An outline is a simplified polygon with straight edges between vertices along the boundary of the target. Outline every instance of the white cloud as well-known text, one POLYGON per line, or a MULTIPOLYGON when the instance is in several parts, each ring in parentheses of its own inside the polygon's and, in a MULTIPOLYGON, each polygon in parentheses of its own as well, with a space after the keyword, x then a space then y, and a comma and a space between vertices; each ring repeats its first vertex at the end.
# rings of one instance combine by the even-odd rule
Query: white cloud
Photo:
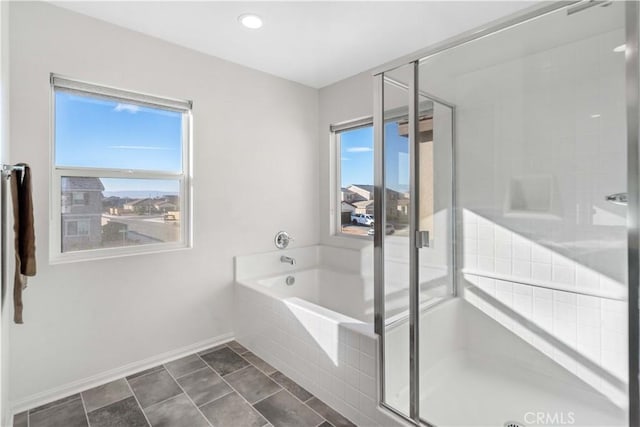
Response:
POLYGON ((130 145, 117 145, 115 146, 110 146, 107 148, 114 149, 121 149, 140 150, 169 150, 169 148, 165 147, 152 146, 130 145))
POLYGON ((347 161, 351 159, 348 157, 341 157, 342 162, 343 161, 347 161))
POLYGON ((140 107, 135 105, 122 103, 118 103, 114 109, 117 112, 126 111, 133 114, 137 113, 140 109, 140 107))
POLYGON ((357 146, 355 147, 347 148, 347 150, 345 151, 352 153, 371 152, 373 151, 373 148, 364 146, 357 146))

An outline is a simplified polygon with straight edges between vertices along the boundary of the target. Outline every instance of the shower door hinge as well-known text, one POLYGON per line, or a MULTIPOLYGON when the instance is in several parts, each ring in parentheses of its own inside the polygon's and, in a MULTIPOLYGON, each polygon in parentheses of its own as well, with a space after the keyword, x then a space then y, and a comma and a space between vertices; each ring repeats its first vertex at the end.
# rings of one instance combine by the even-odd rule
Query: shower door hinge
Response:
POLYGON ((418 249, 422 248, 429 247, 429 231, 427 230, 417 230, 416 233, 416 246, 418 249))

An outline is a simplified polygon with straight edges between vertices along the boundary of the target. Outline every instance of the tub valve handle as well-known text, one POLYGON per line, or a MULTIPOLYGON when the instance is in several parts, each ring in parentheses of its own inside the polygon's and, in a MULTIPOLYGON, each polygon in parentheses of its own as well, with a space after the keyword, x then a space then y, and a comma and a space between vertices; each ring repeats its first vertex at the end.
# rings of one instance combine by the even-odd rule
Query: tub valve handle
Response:
POLYGON ((287 248, 290 243, 290 242, 294 240, 295 239, 291 236, 285 231, 279 231, 276 235, 274 240, 275 246, 279 249, 283 249, 287 248))

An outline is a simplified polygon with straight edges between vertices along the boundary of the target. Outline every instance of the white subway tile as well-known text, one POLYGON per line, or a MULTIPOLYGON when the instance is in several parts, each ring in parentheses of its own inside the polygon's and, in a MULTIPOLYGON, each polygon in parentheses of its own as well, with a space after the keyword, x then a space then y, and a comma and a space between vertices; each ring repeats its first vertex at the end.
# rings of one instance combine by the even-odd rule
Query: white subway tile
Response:
POLYGON ((348 404, 356 408, 358 408, 360 399, 360 394, 358 390, 346 384, 345 389, 345 399, 348 404))
POLYGON ((360 340, 360 350, 366 354, 372 357, 376 357, 378 349, 377 346, 377 341, 375 338, 363 335, 361 335, 360 340))
POLYGON ((348 366, 346 370, 346 377, 345 379, 346 383, 353 387, 358 388, 359 388, 360 374, 359 369, 351 367, 348 366))
POLYGON ((577 319, 579 325, 583 325, 589 327, 600 327, 602 323, 601 321, 600 310, 599 308, 590 307, 578 305, 577 310, 577 319))
POLYGON ((512 266, 512 274, 517 277, 524 278, 531 278, 531 263, 528 261, 514 260, 512 266))
POLYGON ((533 262, 550 264, 552 260, 552 252, 548 249, 540 245, 536 244, 532 244, 531 253, 531 259, 533 262))
POLYGON ((495 257, 497 258, 512 259, 512 246, 510 241, 495 240, 495 257))
POLYGON ((595 271, 589 268, 579 264, 576 267, 576 284, 579 289, 597 290, 600 288, 599 279, 599 274, 595 271))
POLYGON ((376 376, 376 364, 374 358, 362 352, 360 354, 360 371, 370 376, 376 376))
POLYGON ((358 369, 359 369, 360 361, 360 351, 350 346, 347 346, 347 364, 352 367, 358 369))
POLYGON ((588 326, 579 323, 577 326, 577 338, 578 350, 582 347, 587 348, 593 350, 594 348, 599 355, 601 345, 601 328, 588 326))
POLYGON ((477 255, 478 253, 478 240, 475 239, 465 238, 463 244, 463 253, 466 254, 473 255, 477 255))
POLYGON ((494 237, 496 241, 496 242, 500 242, 511 245, 512 240, 512 232, 507 229, 503 227, 499 226, 496 225, 494 229, 494 237))
POLYGON ((482 240, 478 240, 478 243, 477 252, 479 256, 490 257, 494 257, 494 244, 493 240, 484 240, 480 239, 482 240))
POLYGON ((554 264, 552 268, 552 280, 560 284, 571 285, 575 285, 575 268, 569 267, 562 265, 558 265, 554 264))
POLYGON ((507 276, 512 274, 512 264, 510 259, 503 259, 497 258, 494 260, 495 272, 497 274, 507 275, 507 276))
POLYGON ((494 239, 494 227, 491 225, 478 225, 478 239, 481 240, 489 240, 493 241, 494 239))
POLYGON ((364 394, 373 399, 375 399, 377 395, 377 387, 375 377, 367 375, 361 372, 360 375, 360 381, 359 388, 360 392, 364 394))
POLYGON ((553 315, 553 302, 549 299, 537 298, 533 298, 533 319, 537 322, 541 318, 551 318, 553 315))
POLYGON ((495 266, 493 257, 482 256, 478 256, 477 258, 478 262, 478 269, 484 272, 494 272, 495 266))

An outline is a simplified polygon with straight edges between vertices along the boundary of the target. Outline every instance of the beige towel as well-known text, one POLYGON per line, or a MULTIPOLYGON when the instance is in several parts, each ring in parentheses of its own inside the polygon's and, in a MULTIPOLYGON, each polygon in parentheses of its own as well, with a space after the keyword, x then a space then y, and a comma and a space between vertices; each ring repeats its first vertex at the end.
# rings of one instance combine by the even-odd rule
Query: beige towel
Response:
POLYGON ((24 167, 24 171, 13 170, 11 176, 11 188, 14 222, 15 244, 15 257, 14 294, 14 322, 19 324, 23 323, 22 314, 23 307, 22 298, 22 291, 26 286, 27 280, 25 276, 35 276, 36 272, 35 247, 35 240, 30 168, 25 164, 18 164, 24 167))

